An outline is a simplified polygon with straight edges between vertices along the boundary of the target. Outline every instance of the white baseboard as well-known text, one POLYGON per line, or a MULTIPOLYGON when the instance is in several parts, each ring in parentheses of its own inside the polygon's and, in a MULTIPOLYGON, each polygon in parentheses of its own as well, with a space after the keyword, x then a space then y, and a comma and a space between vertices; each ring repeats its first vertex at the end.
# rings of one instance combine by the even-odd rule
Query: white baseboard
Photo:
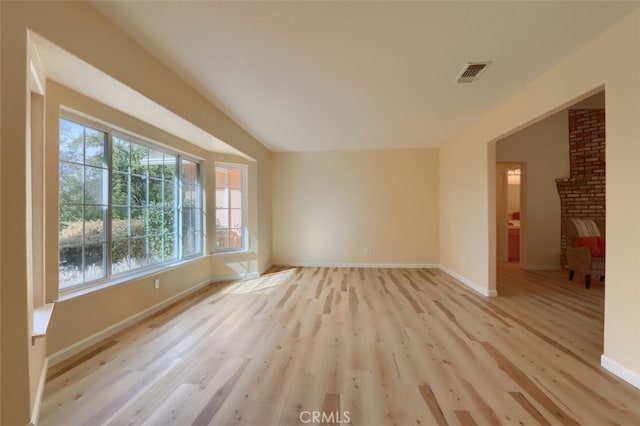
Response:
POLYGON ((524 270, 538 270, 545 271, 560 270, 562 269, 560 265, 530 265, 520 264, 520 268, 524 270))
POLYGON ((436 269, 440 266, 436 264, 401 264, 379 263, 345 263, 323 262, 275 262, 273 266, 284 267, 304 267, 347 268, 383 268, 387 269, 391 268, 408 269, 436 269))
POLYGON ((97 344, 115 334, 135 324, 194 292, 214 281, 207 280, 176 294, 153 306, 94 334, 63 349, 49 356, 48 359, 49 366, 54 366, 65 360, 70 358, 88 348, 97 344))
POLYGON ((357 263, 350 263, 296 262, 275 262, 273 266, 286 267, 324 267, 329 268, 333 267, 344 268, 396 268, 419 269, 439 269, 445 272, 468 287, 486 297, 497 297, 497 291, 485 289, 442 265, 436 264, 397 264, 357 263))
POLYGON ((36 426, 38 423, 42 400, 45 387, 48 369, 48 359, 45 359, 38 383, 38 385, 32 410, 30 422, 27 426, 36 426))
POLYGON ((640 390, 640 374, 629 369, 625 367, 603 354, 601 357, 601 366, 613 374, 634 386, 640 390))
POLYGON ((451 276, 473 290, 478 293, 486 297, 497 297, 497 290, 489 290, 480 286, 468 279, 455 272, 443 265, 439 265, 439 269, 451 276))

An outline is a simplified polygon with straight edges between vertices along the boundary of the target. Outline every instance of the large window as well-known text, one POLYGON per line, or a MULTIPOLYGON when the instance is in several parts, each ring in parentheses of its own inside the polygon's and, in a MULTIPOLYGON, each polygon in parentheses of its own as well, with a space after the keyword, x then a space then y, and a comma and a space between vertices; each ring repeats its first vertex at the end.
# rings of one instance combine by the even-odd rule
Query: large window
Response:
POLYGON ((73 119, 61 118, 60 123, 60 162, 59 185, 60 208, 59 225, 59 286, 61 290, 108 279, 115 275, 202 254, 202 211, 199 178, 199 164, 129 136, 114 133, 109 129, 82 123, 73 119))
POLYGON ((228 164, 217 163, 215 177, 216 185, 216 251, 220 252, 229 251, 237 251, 244 250, 246 245, 245 218, 245 183, 246 167, 242 165, 228 164))

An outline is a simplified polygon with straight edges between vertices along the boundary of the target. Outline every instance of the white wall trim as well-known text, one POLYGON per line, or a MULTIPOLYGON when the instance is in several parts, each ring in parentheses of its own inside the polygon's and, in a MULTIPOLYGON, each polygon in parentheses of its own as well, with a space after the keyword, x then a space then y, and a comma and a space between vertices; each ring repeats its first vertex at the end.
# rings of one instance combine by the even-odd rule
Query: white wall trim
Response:
POLYGON ((482 287, 442 265, 438 264, 392 264, 358 263, 304 262, 275 262, 273 266, 286 267, 328 267, 349 268, 353 267, 360 268, 397 268, 420 269, 439 269, 451 276, 476 292, 486 297, 497 297, 497 290, 489 290, 482 287))
POLYGON ((399 264, 377 263, 351 263, 321 262, 275 262, 273 266, 284 267, 322 267, 331 268, 335 267, 340 268, 386 268, 384 269, 393 268, 416 269, 436 269, 440 266, 436 264, 399 264))
POLYGON ((135 324, 183 298, 192 293, 216 281, 211 280, 206 280, 172 296, 155 305, 140 312, 128 318, 102 330, 59 351, 49 356, 48 361, 50 366, 54 366, 65 360, 70 358, 86 349, 103 341, 115 334, 135 324))
POLYGON ((32 410, 30 422, 28 426, 36 426, 38 423, 42 400, 45 387, 48 369, 48 359, 45 359, 38 383, 38 385, 32 410))
POLYGON ((468 279, 455 272, 443 265, 439 265, 439 269, 451 276, 473 290, 478 293, 486 297, 495 297, 498 295, 497 290, 490 290, 482 287, 468 279))
POLYGON ((631 370, 615 361, 603 354, 601 357, 601 366, 613 374, 637 388, 640 389, 640 374, 631 370))
POLYGON ((562 270, 561 266, 559 264, 557 265, 532 265, 520 264, 520 268, 524 270, 538 270, 545 271, 562 270))

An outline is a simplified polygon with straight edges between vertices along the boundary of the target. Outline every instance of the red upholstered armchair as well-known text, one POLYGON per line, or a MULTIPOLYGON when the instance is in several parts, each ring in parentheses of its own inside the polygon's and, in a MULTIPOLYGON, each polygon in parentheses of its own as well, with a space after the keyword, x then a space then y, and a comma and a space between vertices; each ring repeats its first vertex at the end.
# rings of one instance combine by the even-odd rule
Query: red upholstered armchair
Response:
POLYGON ((580 219, 567 219, 562 222, 565 238, 566 246, 567 266, 569 270, 569 280, 573 279, 575 272, 582 273, 585 277, 585 287, 590 289, 590 279, 592 275, 600 277, 600 281, 604 281, 605 271, 605 224, 603 220, 580 219))

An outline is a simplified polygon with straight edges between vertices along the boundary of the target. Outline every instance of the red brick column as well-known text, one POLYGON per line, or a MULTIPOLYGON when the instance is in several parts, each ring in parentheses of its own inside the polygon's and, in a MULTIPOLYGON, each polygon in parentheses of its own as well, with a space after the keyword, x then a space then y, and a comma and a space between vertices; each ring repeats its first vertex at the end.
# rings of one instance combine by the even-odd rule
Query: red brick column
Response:
MULTIPOLYGON (((572 218, 587 218, 604 220, 606 215, 605 206, 605 109, 580 109, 576 110, 569 110, 569 138, 570 160, 570 178, 555 179, 561 202, 561 219, 572 218)), ((564 235, 561 235, 562 267, 566 266, 565 245, 564 235)))

